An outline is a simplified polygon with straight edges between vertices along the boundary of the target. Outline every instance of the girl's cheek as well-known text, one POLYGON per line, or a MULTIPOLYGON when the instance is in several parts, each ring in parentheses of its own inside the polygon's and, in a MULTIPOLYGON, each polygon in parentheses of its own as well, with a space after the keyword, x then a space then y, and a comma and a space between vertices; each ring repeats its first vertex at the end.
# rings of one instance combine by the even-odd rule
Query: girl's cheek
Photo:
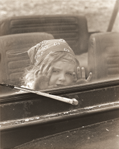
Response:
POLYGON ((66 79, 66 84, 68 85, 72 85, 74 83, 74 79, 73 76, 67 76, 66 79))
POLYGON ((49 81, 49 85, 55 85, 57 80, 57 76, 52 74, 50 80, 49 81))

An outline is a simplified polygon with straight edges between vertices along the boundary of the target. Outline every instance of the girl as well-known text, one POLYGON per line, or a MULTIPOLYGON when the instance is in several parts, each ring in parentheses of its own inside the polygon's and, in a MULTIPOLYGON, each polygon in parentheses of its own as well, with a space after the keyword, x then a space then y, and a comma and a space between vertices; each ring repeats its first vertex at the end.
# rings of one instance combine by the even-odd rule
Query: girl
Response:
POLYGON ((41 90, 49 88, 58 87, 60 87, 72 85, 76 83, 86 83, 90 81, 92 74, 90 73, 88 78, 86 81, 85 76, 85 72, 84 68, 80 68, 80 66, 78 60, 77 60, 73 51, 66 42, 65 40, 61 39, 55 39, 51 40, 47 40, 43 41, 35 46, 28 50, 28 54, 30 58, 31 64, 30 69, 27 69, 24 75, 24 85, 28 87, 29 88, 36 90, 41 90))

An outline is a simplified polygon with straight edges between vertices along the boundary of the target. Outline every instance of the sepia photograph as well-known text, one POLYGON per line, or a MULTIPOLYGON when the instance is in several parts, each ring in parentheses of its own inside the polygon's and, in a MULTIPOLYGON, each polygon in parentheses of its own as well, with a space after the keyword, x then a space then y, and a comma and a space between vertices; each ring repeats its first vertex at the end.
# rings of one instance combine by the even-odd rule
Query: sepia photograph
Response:
POLYGON ((119 0, 0 0, 0 149, 119 149, 119 0))

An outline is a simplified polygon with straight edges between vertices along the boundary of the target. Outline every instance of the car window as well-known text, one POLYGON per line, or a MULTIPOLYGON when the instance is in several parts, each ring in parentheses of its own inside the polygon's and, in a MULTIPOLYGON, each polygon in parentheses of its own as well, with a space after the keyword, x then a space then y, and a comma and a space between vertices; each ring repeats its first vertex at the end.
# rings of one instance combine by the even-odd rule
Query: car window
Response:
MULTIPOLYGON (((77 51, 77 43, 80 47, 87 45, 87 49, 78 53, 74 52, 78 61, 80 65, 75 68, 70 62, 67 67, 66 62, 67 57, 65 55, 63 59, 60 63, 53 62, 53 68, 50 68, 50 59, 53 58, 49 56, 49 59, 46 58, 47 64, 46 66, 42 64, 41 70, 42 68, 42 74, 35 68, 33 68, 35 72, 34 74, 31 72, 30 76, 31 75, 38 76, 38 75, 43 75, 43 72, 46 73, 52 69, 52 73, 47 77, 51 78, 52 74, 54 75, 50 84, 52 88, 59 88, 64 87, 63 83, 56 86, 52 86, 56 83, 56 78, 63 77, 64 74, 68 82, 64 85, 70 86, 87 84, 108 80, 111 80, 119 77, 119 58, 117 53, 119 52, 118 45, 118 37, 119 37, 118 33, 119 27, 118 23, 119 17, 119 13, 117 16, 112 31, 116 34, 110 33, 105 35, 110 21, 116 0, 110 0, 106 1, 102 0, 98 1, 94 0, 87 1, 89 0, 69 0, 71 1, 65 0, 62 1, 58 0, 44 0, 46 1, 31 0, 23 1, 25 0, 17 1, 9 0, 0 1, 1 7, 0 12, 1 16, 1 20, 7 19, 9 17, 43 15, 47 16, 47 18, 55 14, 64 16, 69 15, 74 15, 85 16, 87 25, 87 33, 85 33, 84 39, 80 43, 76 42, 77 38, 75 41, 71 41, 71 38, 81 33, 83 29, 80 29, 79 32, 74 33, 74 29, 77 24, 73 25, 72 22, 75 20, 66 20, 70 22, 70 26, 62 24, 64 25, 60 26, 66 31, 67 29, 67 34, 64 34, 63 40, 67 39, 68 43, 71 47, 77 51), (77 71, 80 71, 78 79, 77 84, 72 81, 72 84, 70 80, 77 79, 77 71), (68 35, 68 27, 73 30, 68 35), (104 35, 97 36, 95 33, 103 33, 104 35), (107 45, 102 43, 109 43, 114 42, 111 45, 107 44, 107 45), (76 71, 73 75, 74 70, 76 71), (72 46, 74 43, 74 47, 72 46)), ((18 72, 21 65, 26 65, 29 61, 26 62, 26 56, 23 55, 24 52, 21 52, 22 56, 25 59, 20 59, 20 63, 15 63, 9 62, 9 66, 15 74, 10 76, 14 80, 17 75, 17 71, 13 68, 18 68, 18 72)), ((14 84, 14 81, 12 84, 16 86, 21 86, 25 87, 32 88, 32 84, 33 80, 26 75, 26 78, 22 76, 21 80, 21 84, 18 83, 14 84), (29 78, 29 82, 27 86, 24 85, 24 83, 29 78)), ((20 47, 22 50, 22 46, 19 41, 17 49, 18 51, 14 53, 13 47, 10 51, 6 50, 6 54, 10 61, 11 59, 15 60, 20 58, 18 54, 20 47)), ((16 24, 18 30, 15 34, 20 32, 18 29, 23 26, 22 22, 19 26, 18 22, 12 22, 11 24, 13 28, 16 24)), ((40 86, 49 84, 49 80, 43 76, 41 76, 40 83, 44 80, 45 84, 44 83, 40 86)), ((9 84, 9 81, 7 82, 8 77, 5 81, 4 79, 2 83, 9 84)), ((52 38, 53 32, 45 32, 52 35, 48 38, 50 39, 52 38)), ((29 68, 33 67, 31 66, 24 72, 34 71, 29 68)), ((77 62, 71 57, 69 62, 73 61, 77 62)), ((59 23, 57 19, 54 19, 56 24, 59 23)), ((44 32, 44 28, 42 27, 40 32, 44 32)), ((53 25, 50 24, 51 30, 53 30, 53 25)), ((60 29, 55 26, 56 30, 61 30, 60 29)), ((43 16, 40 22, 43 23, 43 16)), ((50 18, 47 22, 50 23, 50 18)), ((33 57, 34 52, 30 58, 33 57)), ((36 79, 36 82, 38 82, 39 80, 36 79)), ((26 29, 22 29, 23 32, 26 29)), ((7 73, 10 73, 10 69, 7 73)), ((35 55, 36 62, 37 60, 35 55)), ((25 49, 25 51, 29 49, 25 49)), ((38 83, 36 83, 37 87, 38 83)), ((32 20, 31 25, 32 26, 32 20)))

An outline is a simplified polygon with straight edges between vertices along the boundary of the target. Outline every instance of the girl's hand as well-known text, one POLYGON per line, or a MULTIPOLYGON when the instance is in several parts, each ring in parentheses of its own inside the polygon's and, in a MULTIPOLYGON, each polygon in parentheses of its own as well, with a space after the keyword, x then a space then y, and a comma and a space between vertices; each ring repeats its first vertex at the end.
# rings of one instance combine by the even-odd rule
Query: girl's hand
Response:
POLYGON ((52 70, 52 66, 51 68, 50 64, 45 64, 47 65, 43 64, 42 64, 39 70, 35 72, 35 76, 33 77, 35 77, 34 86, 34 90, 42 90, 50 88, 53 88, 55 86, 49 86, 49 81, 51 76, 52 70))
POLYGON ((77 83, 75 84, 81 84, 90 82, 92 78, 92 72, 90 72, 88 77, 86 80, 85 75, 85 68, 83 67, 79 68, 81 67, 77 67, 77 77, 75 72, 73 73, 75 82, 77 83))

